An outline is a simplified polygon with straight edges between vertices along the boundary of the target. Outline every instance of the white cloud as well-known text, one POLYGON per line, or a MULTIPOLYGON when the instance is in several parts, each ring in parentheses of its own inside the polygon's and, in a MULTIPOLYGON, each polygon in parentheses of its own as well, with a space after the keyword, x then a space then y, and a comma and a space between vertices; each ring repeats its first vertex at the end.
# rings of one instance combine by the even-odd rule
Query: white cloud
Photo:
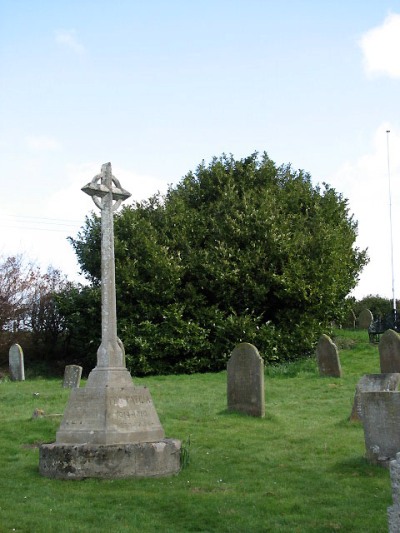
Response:
POLYGON ((50 137, 44 136, 27 136, 26 140, 28 148, 34 151, 53 151, 61 149, 61 144, 55 139, 50 137))
MULTIPOLYGON (((344 164, 328 181, 349 200, 350 211, 358 222, 358 233, 357 246, 362 249, 367 248, 370 261, 362 273, 358 287, 353 291, 357 299, 372 293, 391 298, 392 290, 390 223, 389 182, 388 161, 388 143, 389 139, 389 159, 392 208, 392 228, 396 237, 396 228, 400 227, 400 156, 395 147, 400 145, 400 132, 387 124, 382 124, 376 131, 373 137, 371 149, 355 161, 344 164), (391 130, 388 136, 386 130, 391 130)), ((400 296, 400 248, 394 238, 394 258, 396 294, 400 296)))
POLYGON ((365 71, 369 75, 383 75, 399 79, 400 77, 400 14, 389 14, 382 25, 373 28, 364 34, 360 40, 359 44, 363 52, 363 59, 365 71))
POLYGON ((62 29, 55 32, 55 36, 56 42, 72 50, 76 53, 81 54, 85 51, 84 47, 79 41, 76 35, 76 30, 66 30, 62 29))

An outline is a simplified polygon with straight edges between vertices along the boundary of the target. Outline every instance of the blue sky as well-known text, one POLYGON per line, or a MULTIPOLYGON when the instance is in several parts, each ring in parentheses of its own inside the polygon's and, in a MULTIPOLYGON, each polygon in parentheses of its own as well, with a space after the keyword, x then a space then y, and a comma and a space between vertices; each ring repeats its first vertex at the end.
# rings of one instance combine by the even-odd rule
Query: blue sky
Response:
POLYGON ((51 264, 76 279, 79 268, 66 236, 75 234, 94 205, 79 189, 98 173, 103 162, 111 161, 114 173, 135 200, 143 199, 179 180, 202 161, 229 152, 239 159, 255 151, 266 151, 277 164, 290 163, 311 173, 314 183, 327 182, 348 199, 350 210, 359 224, 359 247, 368 247, 371 259, 354 294, 359 297, 372 293, 390 297, 392 293, 390 247, 388 153, 392 199, 396 296, 400 296, 400 251, 396 241, 400 220, 400 128, 399 105, 400 83, 400 1, 372 0, 337 0, 333 3, 310 0, 205 0, 199 1, 71 0, 67 2, 0 0, 0 182, 2 193, 0 197, 0 255, 23 252, 44 267, 51 264))

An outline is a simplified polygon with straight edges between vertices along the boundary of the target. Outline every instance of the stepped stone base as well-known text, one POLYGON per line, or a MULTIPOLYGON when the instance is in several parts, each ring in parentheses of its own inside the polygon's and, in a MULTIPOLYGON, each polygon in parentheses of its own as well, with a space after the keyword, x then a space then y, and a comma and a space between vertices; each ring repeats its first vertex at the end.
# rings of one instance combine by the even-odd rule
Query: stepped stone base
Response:
POLYGON ((181 441, 174 439, 164 439, 157 442, 146 442, 130 444, 99 445, 93 444, 66 444, 60 443, 44 444, 39 447, 39 471, 42 476, 55 479, 63 479, 78 480, 86 478, 101 478, 108 479, 154 477, 162 477, 177 474, 180 469, 180 463, 181 441))
POLYGON ((90 374, 85 387, 72 390, 60 427, 56 435, 56 444, 88 444, 103 445, 128 444, 146 442, 158 442, 165 438, 165 434, 160 422, 149 391, 146 387, 136 387, 133 383, 130 374, 126 368, 108 368, 102 369, 96 367, 90 374))

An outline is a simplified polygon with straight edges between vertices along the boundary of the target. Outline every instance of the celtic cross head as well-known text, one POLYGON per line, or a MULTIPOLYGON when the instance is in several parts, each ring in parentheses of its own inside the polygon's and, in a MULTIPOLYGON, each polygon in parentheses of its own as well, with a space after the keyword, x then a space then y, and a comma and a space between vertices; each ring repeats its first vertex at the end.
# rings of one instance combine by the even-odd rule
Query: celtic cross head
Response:
POLYGON ((101 173, 97 175, 85 186, 81 190, 91 196, 94 203, 100 210, 104 210, 105 204, 104 199, 107 195, 111 195, 112 199, 116 201, 112 205, 112 211, 116 211, 124 200, 132 196, 129 192, 122 188, 118 179, 112 175, 111 163, 102 164, 101 173))

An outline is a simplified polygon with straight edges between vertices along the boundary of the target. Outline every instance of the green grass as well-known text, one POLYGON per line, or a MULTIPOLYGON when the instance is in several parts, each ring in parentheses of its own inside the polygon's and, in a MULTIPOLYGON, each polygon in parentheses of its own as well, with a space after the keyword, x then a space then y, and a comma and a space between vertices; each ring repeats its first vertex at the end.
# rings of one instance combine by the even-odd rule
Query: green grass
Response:
POLYGON ((379 373, 378 347, 369 344, 366 332, 340 331, 334 339, 340 349, 343 379, 319 378, 314 360, 309 360, 267 368, 265 379, 266 414, 264 420, 226 412, 226 373, 179 376, 163 376, 134 380, 139 385, 148 385, 167 436, 181 439, 188 448, 190 463, 175 477, 155 479, 60 481, 41 477, 38 472, 38 443, 54 441, 60 417, 32 419, 34 408, 41 408, 48 414, 63 413, 70 391, 62 389, 60 380, 39 379, 22 382, 0 381, 0 532, 140 532, 144 533, 231 532, 382 532, 387 531, 387 507, 392 504, 389 470, 369 465, 364 458, 365 450, 362 425, 348 422, 357 382, 364 373, 379 373))

